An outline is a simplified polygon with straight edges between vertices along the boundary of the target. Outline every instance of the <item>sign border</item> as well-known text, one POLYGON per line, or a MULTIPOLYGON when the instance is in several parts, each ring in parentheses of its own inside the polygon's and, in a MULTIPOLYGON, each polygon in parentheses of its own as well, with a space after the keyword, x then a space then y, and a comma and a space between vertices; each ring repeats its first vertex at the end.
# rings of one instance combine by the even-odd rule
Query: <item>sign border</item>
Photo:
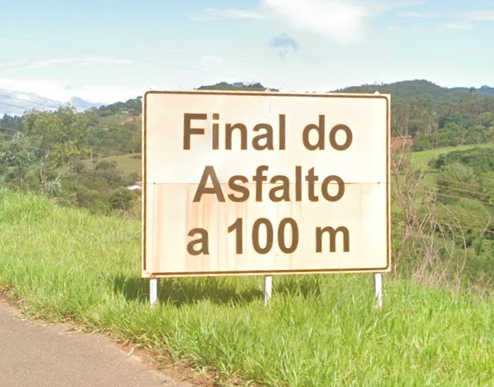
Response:
POLYGON ((203 90, 166 91, 151 90, 144 93, 143 99, 142 144, 142 234, 141 242, 142 246, 141 258, 142 278, 202 277, 209 276, 237 276, 260 275, 281 275, 314 274, 349 273, 379 273, 391 271, 391 229, 390 206, 390 141, 391 113, 390 108, 391 98, 390 94, 324 93, 285 93, 271 92, 203 90), (384 99, 386 103, 386 177, 386 222, 387 243, 386 250, 386 267, 356 269, 319 269, 297 270, 267 270, 245 271, 223 271, 191 272, 151 272, 147 271, 146 248, 146 218, 147 162, 147 155, 146 151, 147 139, 147 96, 153 94, 200 95, 241 95, 271 97, 269 96, 284 97, 325 98, 372 99, 384 99))

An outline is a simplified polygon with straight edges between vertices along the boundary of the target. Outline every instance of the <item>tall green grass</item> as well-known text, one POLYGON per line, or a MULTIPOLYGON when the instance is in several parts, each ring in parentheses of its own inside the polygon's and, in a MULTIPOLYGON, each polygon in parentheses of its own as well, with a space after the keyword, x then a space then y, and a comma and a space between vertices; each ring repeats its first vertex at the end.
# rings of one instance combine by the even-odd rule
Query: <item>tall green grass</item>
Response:
POLYGON ((140 226, 138 222, 117 218, 94 216, 79 210, 54 207, 47 199, 0 190, 0 286, 11 297, 22 302, 21 307, 28 315, 55 321, 71 320, 90 329, 107 331, 123 339, 138 342, 176 360, 183 358, 192 359, 197 366, 206 366, 227 377, 237 375, 246 380, 269 386, 494 386, 494 305, 492 301, 435 287, 428 288, 404 281, 386 281, 385 287, 384 310, 374 310, 371 275, 341 275, 290 277, 275 277, 273 298, 267 308, 262 305, 262 279, 257 277, 240 278, 163 279, 160 284, 160 305, 152 310, 148 305, 148 282, 139 278, 140 226))

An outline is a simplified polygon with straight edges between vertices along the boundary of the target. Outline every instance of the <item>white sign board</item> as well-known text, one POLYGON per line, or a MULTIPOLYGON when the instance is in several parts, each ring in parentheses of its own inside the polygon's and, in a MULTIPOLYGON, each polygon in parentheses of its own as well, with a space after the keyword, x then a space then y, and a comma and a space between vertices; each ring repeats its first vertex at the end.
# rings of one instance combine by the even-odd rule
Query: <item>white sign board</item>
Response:
POLYGON ((144 196, 142 277, 150 278, 174 276, 270 274, 330 272, 381 272, 390 270, 389 172, 390 98, 386 95, 326 94, 295 94, 240 92, 150 92, 144 95, 143 152, 144 196))

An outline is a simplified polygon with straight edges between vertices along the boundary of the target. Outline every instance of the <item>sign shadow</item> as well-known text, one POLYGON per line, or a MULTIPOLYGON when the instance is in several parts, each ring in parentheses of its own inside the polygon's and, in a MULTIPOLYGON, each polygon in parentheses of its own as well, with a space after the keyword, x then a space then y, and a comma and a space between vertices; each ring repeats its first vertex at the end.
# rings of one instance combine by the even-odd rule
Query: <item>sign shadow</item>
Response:
MULTIPOLYGON (((170 304, 179 307, 192 304, 206 300, 214 304, 223 305, 236 305, 254 302, 258 303, 263 301, 263 291, 261 287, 253 285, 249 287, 245 286, 241 286, 236 282, 228 278, 208 277, 202 277, 200 278, 163 278, 159 280, 158 291, 158 302, 164 304, 170 304)), ((137 276, 116 275, 113 279, 113 289, 115 293, 123 295, 127 300, 132 301, 137 300, 142 303, 149 303, 149 279, 144 279, 137 276)))

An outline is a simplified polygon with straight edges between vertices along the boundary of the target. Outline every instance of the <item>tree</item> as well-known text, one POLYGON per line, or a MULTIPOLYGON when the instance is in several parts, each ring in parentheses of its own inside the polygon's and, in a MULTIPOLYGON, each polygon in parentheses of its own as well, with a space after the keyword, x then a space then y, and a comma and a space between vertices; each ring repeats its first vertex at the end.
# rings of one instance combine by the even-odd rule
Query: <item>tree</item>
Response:
POLYGON ((19 182, 21 189, 23 188, 23 184, 29 167, 33 160, 33 153, 23 133, 20 132, 15 134, 11 141, 8 144, 6 151, 1 155, 0 159, 6 166, 13 167, 15 171, 15 177, 19 182))
POLYGON ((38 167, 38 175, 42 193, 46 193, 60 185, 62 175, 70 171, 75 162, 88 154, 89 148, 87 143, 90 118, 87 114, 80 113, 76 113, 74 107, 61 107, 55 112, 44 111, 44 112, 33 111, 26 115, 24 119, 24 130, 26 134, 30 139, 33 145, 34 149, 35 160, 38 167))
POLYGON ((470 127, 469 127, 466 134, 465 139, 465 143, 470 144, 479 144, 487 142, 489 140, 490 134, 487 128, 481 125, 474 125, 470 127))
POLYGON ((114 190, 110 196, 110 204, 112 209, 126 210, 130 208, 134 199, 134 196, 131 191, 125 188, 121 187, 114 190))
POLYGON ((435 137, 437 147, 454 146, 464 143, 463 138, 464 131, 463 127, 456 123, 452 122, 448 122, 444 127, 442 127, 437 131, 435 137))

